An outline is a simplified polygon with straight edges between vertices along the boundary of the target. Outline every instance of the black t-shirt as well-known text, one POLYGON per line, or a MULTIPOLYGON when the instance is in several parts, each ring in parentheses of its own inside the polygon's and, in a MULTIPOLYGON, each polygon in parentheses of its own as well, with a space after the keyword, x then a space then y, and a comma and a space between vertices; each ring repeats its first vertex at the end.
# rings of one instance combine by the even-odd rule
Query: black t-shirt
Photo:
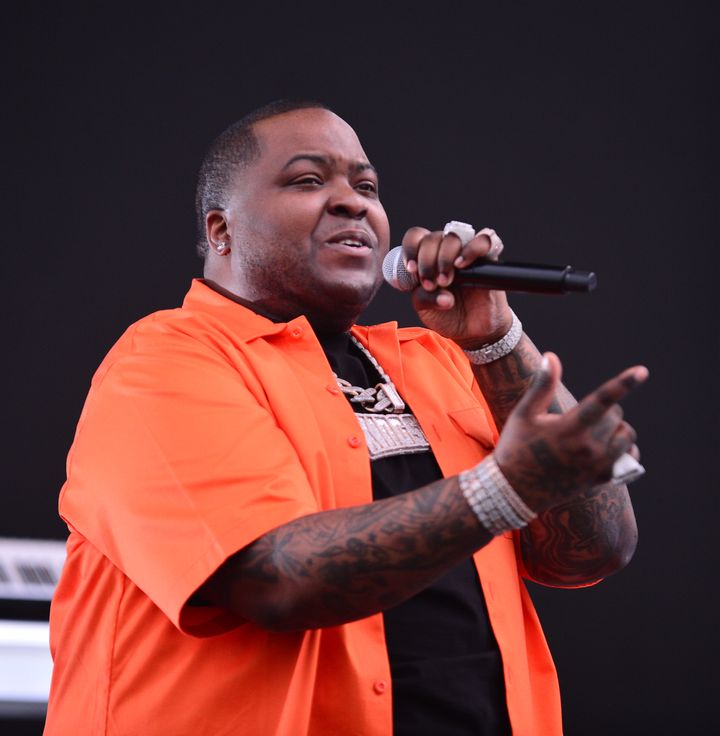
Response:
MULTIPOLYGON (((394 736, 505 736, 510 734, 500 653, 490 625, 483 595, 472 559, 468 558, 408 600, 384 612, 386 640, 393 682, 393 708, 394 736)), ((373 497, 378 500, 419 488, 441 478, 441 471, 431 451, 375 459, 371 464, 373 497)), ((374 386, 381 380, 376 370, 345 333, 318 336, 333 371, 340 377, 362 388, 374 386)), ((352 404, 355 411, 362 412, 360 405, 352 404)))

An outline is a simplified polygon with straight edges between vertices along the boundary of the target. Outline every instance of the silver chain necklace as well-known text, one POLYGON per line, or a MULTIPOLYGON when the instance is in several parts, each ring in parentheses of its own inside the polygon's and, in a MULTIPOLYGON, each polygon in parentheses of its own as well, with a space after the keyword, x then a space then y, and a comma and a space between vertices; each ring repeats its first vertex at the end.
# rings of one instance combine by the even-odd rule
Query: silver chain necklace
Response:
POLYGON ((377 413, 401 414, 405 409, 405 404, 390 378, 365 346, 353 335, 348 335, 354 344, 367 358, 383 380, 373 388, 365 388, 354 386, 348 381, 339 377, 333 373, 339 387, 344 395, 348 396, 351 403, 359 403, 367 412, 377 413))

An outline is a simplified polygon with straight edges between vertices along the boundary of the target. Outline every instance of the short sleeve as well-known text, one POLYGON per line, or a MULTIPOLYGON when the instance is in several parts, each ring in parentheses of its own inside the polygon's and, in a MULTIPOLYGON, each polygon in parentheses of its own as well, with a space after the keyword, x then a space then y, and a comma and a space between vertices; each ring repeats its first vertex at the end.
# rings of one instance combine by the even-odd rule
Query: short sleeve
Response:
POLYGON ((177 627, 193 633, 211 633, 231 626, 219 609, 186 606, 188 599, 229 556, 280 524, 318 510, 317 502, 296 452, 255 386, 251 390, 238 367, 221 351, 183 331, 148 327, 127 333, 97 373, 83 411, 68 462, 68 479, 60 498, 60 513, 70 526, 89 541, 151 599, 177 627))

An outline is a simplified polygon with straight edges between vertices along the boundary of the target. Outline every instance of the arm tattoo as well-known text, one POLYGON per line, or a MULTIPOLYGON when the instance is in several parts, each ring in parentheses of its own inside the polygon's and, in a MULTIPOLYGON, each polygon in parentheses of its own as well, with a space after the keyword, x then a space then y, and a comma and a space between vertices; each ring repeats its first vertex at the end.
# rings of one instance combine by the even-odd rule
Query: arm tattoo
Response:
POLYGON ((635 528, 631 505, 626 493, 619 493, 614 486, 599 487, 544 512, 521 533, 521 545, 524 561, 529 574, 536 581, 554 585, 571 585, 594 581, 612 573, 626 564, 636 544, 635 528))
MULTIPOLYGON (((473 366, 475 377, 489 405, 497 424, 501 428, 514 407, 530 384, 540 364, 541 355, 529 338, 523 334, 515 350, 500 360, 481 366, 473 366)), ((550 413, 560 413, 575 403, 568 391, 562 386, 557 395, 553 400, 549 409, 550 413)))
MULTIPOLYGON (((572 475, 566 465, 562 474, 562 487, 554 487, 568 500, 540 514, 538 518, 521 532, 521 547, 526 568, 535 581, 558 585, 571 585, 596 580, 619 569, 627 563, 636 545, 636 527, 627 489, 623 486, 602 485, 577 496, 573 495, 572 475)), ((473 367, 474 374, 500 429, 529 385, 540 363, 541 355, 527 336, 523 335, 515 350, 504 358, 486 365, 473 367)), ((532 442, 528 449, 542 467, 551 471, 560 461, 543 440, 532 442)), ((577 402, 561 384, 548 412, 561 413, 573 407, 577 402)), ((543 489, 538 477, 538 491, 543 489)))
POLYGON ((547 475, 551 474, 556 478, 554 489, 558 491, 564 496, 571 496, 573 491, 577 486, 577 478, 581 473, 573 468, 567 468, 560 458, 555 455, 547 443, 541 439, 537 439, 529 444, 529 448, 543 472, 542 476, 543 480, 538 477, 536 483, 538 488, 541 488, 543 483, 547 485, 547 475))
POLYGON ((221 569, 214 597, 212 583, 205 594, 250 619, 277 630, 304 629, 335 625, 367 616, 397 604, 420 590, 453 566, 490 541, 491 537, 480 525, 459 488, 456 477, 436 482, 417 490, 363 506, 328 511, 299 518, 267 533, 232 557, 221 569), (229 598, 222 595, 221 590, 230 591, 229 598))

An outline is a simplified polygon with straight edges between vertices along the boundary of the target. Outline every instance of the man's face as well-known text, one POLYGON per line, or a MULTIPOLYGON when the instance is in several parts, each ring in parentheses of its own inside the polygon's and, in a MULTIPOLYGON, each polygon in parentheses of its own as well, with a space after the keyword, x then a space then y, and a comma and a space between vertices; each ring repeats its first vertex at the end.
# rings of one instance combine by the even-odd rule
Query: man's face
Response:
POLYGON ((253 127, 260 145, 260 157, 241 171, 225 213, 231 240, 231 291, 262 306, 286 320, 303 313, 320 326, 332 326, 340 316, 354 320, 374 296, 381 282, 381 266, 389 244, 389 223, 379 199, 377 175, 367 158, 353 129, 336 115, 326 110, 315 108, 295 111, 261 121, 253 127))

